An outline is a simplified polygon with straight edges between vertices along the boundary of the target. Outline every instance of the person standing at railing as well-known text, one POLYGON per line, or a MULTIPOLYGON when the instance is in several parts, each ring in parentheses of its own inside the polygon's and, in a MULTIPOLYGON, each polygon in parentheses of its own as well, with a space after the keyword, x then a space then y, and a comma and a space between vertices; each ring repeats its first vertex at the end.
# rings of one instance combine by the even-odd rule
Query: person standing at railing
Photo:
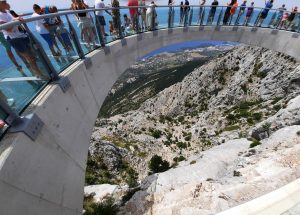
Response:
POLYGON ((180 6, 180 24, 184 23, 183 22, 184 10, 184 6, 183 1, 181 1, 180 6))
POLYGON ((201 21, 203 16, 202 14, 203 14, 204 7, 206 3, 206 0, 201 0, 199 10, 198 19, 197 23, 200 24, 201 21))
MULTIPOLYGON (((48 79, 40 70, 37 65, 35 56, 32 51, 30 43, 30 40, 27 34, 24 33, 19 31, 18 26, 14 26, 14 27, 7 28, 6 30, 2 30, 2 32, 5 38, 10 45, 21 55, 23 59, 25 59, 30 66, 31 72, 33 72, 36 77, 39 78, 48 79)), ((23 19, 20 17, 15 18, 6 10, 7 6, 6 4, 7 4, 5 0, 0 0, 0 24, 4 24, 7 23, 14 21, 19 21, 23 19)))
POLYGON ((284 13, 287 9, 285 8, 285 4, 283 4, 282 7, 278 8, 277 16, 273 24, 274 27, 276 27, 280 24, 284 13))
POLYGON ((250 3, 252 4, 247 8, 247 11, 245 21, 245 25, 248 26, 248 24, 252 16, 254 9, 254 2, 250 3))
MULTIPOLYGON (((88 49, 95 48, 95 36, 93 28, 93 24, 91 19, 86 12, 80 12, 82 13, 75 14, 78 20, 79 20, 78 25, 79 29, 80 27, 81 35, 81 40, 83 40, 84 41, 86 46, 88 49)), ((73 10, 83 10, 88 9, 88 7, 85 3, 80 0, 75 0, 73 4, 71 6, 73 10)))
POLYGON ((234 6, 237 2, 237 0, 230 0, 232 1, 228 4, 226 5, 228 5, 225 11, 223 19, 223 25, 227 25, 230 18, 232 14, 232 11, 234 15, 235 10, 233 11, 231 10, 235 7, 234 6))
MULTIPOLYGON (((46 22, 45 19, 39 19, 35 21, 36 29, 36 30, 40 35, 47 43, 50 49, 53 56, 56 57, 57 57, 61 55, 59 49, 55 50, 54 46, 54 42, 49 31, 49 27, 50 28, 46 22)), ((37 17, 42 15, 43 14, 42 10, 40 6, 36 4, 34 4, 33 7, 34 12, 32 15, 32 17, 37 17)))
POLYGON ((265 7, 261 13, 259 19, 257 26, 258 24, 258 27, 262 27, 261 26, 264 20, 268 15, 269 11, 273 6, 274 0, 269 0, 267 3, 265 0, 265 7))
POLYGON ((145 8, 146 4, 145 5, 145 0, 140 0, 139 2, 139 6, 143 7, 141 8, 140 8, 139 12, 141 16, 141 27, 142 31, 147 30, 146 19, 146 14, 147 8, 145 8))
POLYGON ((219 4, 220 3, 216 0, 213 0, 212 4, 211 5, 210 13, 209 14, 207 23, 210 24, 213 22, 215 14, 217 7, 219 4))
POLYGON ((240 7, 239 11, 238 16, 235 23, 236 25, 241 24, 239 22, 241 17, 244 13, 247 6, 247 1, 243 1, 243 2, 240 6, 240 7))
MULTIPOLYGON (((102 10, 98 11, 96 11, 95 14, 96 14, 96 18, 100 26, 99 25, 100 31, 101 33, 103 38, 106 38, 104 37, 108 36, 105 32, 106 21, 104 15, 104 11, 102 10)), ((95 9, 104 9, 105 7, 105 5, 104 0, 95 0, 95 9)), ((112 14, 109 11, 105 10, 105 12, 110 15, 112 14)))
POLYGON ((138 32, 138 7, 137 9, 138 5, 138 0, 129 0, 128 2, 128 6, 131 7, 136 7, 134 8, 129 8, 129 11, 131 19, 133 25, 133 29, 137 32, 138 32))
POLYGON ((112 15, 113 23, 114 33, 115 31, 117 35, 120 36, 121 32, 121 24, 120 15, 120 11, 119 9, 120 5, 118 0, 113 0, 112 3, 112 7, 113 7, 112 11, 112 15))
MULTIPOLYGON (((61 38, 61 40, 60 41, 67 53, 74 52, 74 50, 70 37, 69 33, 64 24, 60 16, 57 16, 56 18, 58 27, 57 28, 57 32, 61 38)), ((57 7, 55 6, 51 6, 50 8, 50 12, 53 13, 57 13, 58 11, 57 7)))
POLYGON ((169 11, 168 12, 168 25, 169 29, 171 27, 173 27, 173 22, 174 16, 175 10, 174 12, 173 6, 175 2, 174 0, 168 0, 169 11))
POLYGON ((11 46, 6 40, 3 33, 1 31, 0 34, 0 44, 5 48, 7 55, 15 66, 18 71, 22 71, 22 66, 18 64, 18 63, 11 49, 11 46))
POLYGON ((286 28, 288 21, 289 13, 287 12, 285 12, 282 17, 282 18, 280 22, 279 29, 283 28, 282 27, 286 28))
POLYGON ((229 23, 230 24, 237 9, 238 5, 238 4, 237 0, 233 0, 234 4, 232 6, 230 10, 230 14, 229 23))
POLYGON ((292 13, 289 15, 288 19, 288 23, 285 29, 286 31, 292 24, 292 23, 294 20, 296 16, 297 13, 298 15, 298 7, 296 6, 292 9, 292 13))
POLYGON ((184 7, 184 19, 183 17, 184 21, 184 25, 185 27, 188 23, 189 13, 190 9, 189 2, 188 0, 185 0, 184 7))
POLYGON ((300 12, 298 12, 296 19, 296 20, 292 26, 292 31, 296 31, 299 32, 300 28, 300 12))
POLYGON ((147 25, 149 30, 154 30, 156 27, 156 20, 157 16, 156 9, 155 10, 156 4, 155 5, 154 1, 152 1, 147 9, 146 13, 147 25))

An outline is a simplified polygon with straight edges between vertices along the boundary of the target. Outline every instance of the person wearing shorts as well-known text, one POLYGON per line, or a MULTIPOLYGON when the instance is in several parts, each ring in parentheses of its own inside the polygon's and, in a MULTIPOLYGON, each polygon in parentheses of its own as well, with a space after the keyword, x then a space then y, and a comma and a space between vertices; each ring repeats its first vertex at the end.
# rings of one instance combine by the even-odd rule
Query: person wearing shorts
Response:
MULTIPOLYGON (((35 21, 36 29, 36 30, 40 35, 47 43, 50 49, 53 56, 60 56, 60 54, 59 50, 56 51, 54 47, 54 42, 50 33, 48 29, 48 26, 45 20, 44 19, 40 19, 35 21)), ((37 5, 36 4, 32 6, 34 7, 33 8, 34 12, 32 15, 32 17, 36 17, 41 16, 42 12, 43 13, 41 8, 37 5)))
POLYGON ((264 20, 268 15, 269 11, 273 6, 273 4, 274 0, 270 0, 267 2, 265 2, 265 7, 261 13, 259 19, 258 24, 259 28, 262 24, 264 20))
POLYGON ((14 55, 11 50, 11 46, 5 38, 3 33, 1 31, 0 33, 0 43, 5 49, 8 56, 14 65, 16 66, 17 70, 21 71, 20 70, 22 69, 21 65, 18 64, 14 55))
MULTIPOLYGON (((104 12, 102 9, 101 11, 97 11, 95 12, 97 21, 103 38, 105 38, 105 36, 108 36, 105 32, 106 21, 104 17, 104 12)), ((104 0, 95 0, 95 9, 101 9, 105 8, 104 0)), ((105 11, 106 13, 110 15, 112 14, 106 10, 105 11)))
MULTIPOLYGON (((35 55, 32 52, 32 50, 30 44, 30 40, 27 35, 19 31, 18 26, 15 26, 11 28, 6 30, 2 30, 4 37, 7 41, 26 61, 30 66, 31 71, 36 77, 44 79, 47 79, 50 78, 43 74, 37 66, 36 61, 35 55)), ((15 19, 7 10, 7 4, 5 0, 0 0, 0 24, 2 24, 10 22, 17 20, 23 20, 19 17, 15 19)))

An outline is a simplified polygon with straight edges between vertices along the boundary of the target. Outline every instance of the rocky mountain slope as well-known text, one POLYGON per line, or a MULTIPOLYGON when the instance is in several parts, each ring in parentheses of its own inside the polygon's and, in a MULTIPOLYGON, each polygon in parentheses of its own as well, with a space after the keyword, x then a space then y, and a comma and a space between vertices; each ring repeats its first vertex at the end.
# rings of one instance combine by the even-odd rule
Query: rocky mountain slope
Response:
POLYGON ((99 114, 100 117, 108 117, 129 111, 138 109, 143 102, 159 93, 159 92, 172 85, 183 80, 184 77, 195 69, 201 66, 211 59, 215 58, 215 57, 232 49, 234 45, 226 43, 218 46, 213 46, 208 43, 203 47, 184 49, 174 52, 165 52, 139 60, 139 61, 124 72, 124 73, 114 85, 111 90, 102 107, 99 114))
POLYGON ((105 119, 98 119, 91 140, 90 161, 95 164, 89 171, 97 171, 99 165, 107 171, 98 175, 104 183, 124 184, 134 179, 143 179, 140 191, 136 193, 120 212, 122 214, 162 214, 200 214, 207 214, 216 212, 241 203, 275 189, 300 176, 299 140, 300 128, 300 72, 299 62, 289 56, 256 47, 238 46, 231 51, 201 66, 185 77, 183 81, 171 86, 143 103, 139 109, 105 119), (152 156, 158 154, 173 164, 173 168, 163 173, 148 176, 148 162, 152 156))

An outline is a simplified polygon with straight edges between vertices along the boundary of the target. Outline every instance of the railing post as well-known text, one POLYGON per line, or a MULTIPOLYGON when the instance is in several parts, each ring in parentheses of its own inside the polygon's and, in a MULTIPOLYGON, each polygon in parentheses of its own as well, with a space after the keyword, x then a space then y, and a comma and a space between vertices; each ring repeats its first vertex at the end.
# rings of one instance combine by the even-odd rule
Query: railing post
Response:
MULTIPOLYGON (((258 26, 257 25, 259 21, 259 19, 261 15, 263 9, 261 9, 260 12, 257 17, 254 23, 254 26, 258 26)), ((262 23, 261 22, 261 24, 262 24, 262 23)))
POLYGON ((193 6, 191 10, 190 9, 189 21, 188 25, 191 26, 193 17, 193 6))
POLYGON ((0 99, 0 106, 3 111, 9 116, 4 119, 5 123, 10 126, 8 132, 13 133, 20 132, 24 132, 30 139, 34 141, 37 137, 41 130, 44 124, 39 117, 35 114, 30 114, 24 117, 20 117, 1 97, 0 99))
POLYGON ((272 24, 273 24, 277 14, 277 12, 274 12, 274 13, 268 25, 269 28, 272 24))
POLYGON ((221 11, 218 18, 217 22, 217 26, 219 26, 222 18, 223 12, 223 8, 222 6, 221 11))
POLYGON ((75 29, 69 19, 68 15, 64 15, 66 16, 67 23, 68 22, 70 34, 75 45, 75 48, 79 57, 82 59, 84 59, 85 58, 84 53, 81 46, 77 35, 75 29))
POLYGON ((155 29, 155 28, 156 22, 155 24, 156 17, 156 13, 155 6, 151 6, 152 8, 152 15, 151 30, 154 31, 155 29))
POLYGON ((96 14, 94 10, 94 14, 96 22, 96 31, 98 35, 100 42, 101 46, 104 47, 105 45, 105 43, 102 32, 101 31, 101 25, 100 20, 99 20, 97 15, 96 14))
POLYGON ((203 7, 201 14, 200 25, 201 27, 203 25, 203 21, 205 16, 205 11, 206 7, 203 7))
POLYGON ((172 17, 172 8, 173 7, 169 6, 168 17, 168 28, 171 28, 171 24, 172 20, 171 21, 172 17))

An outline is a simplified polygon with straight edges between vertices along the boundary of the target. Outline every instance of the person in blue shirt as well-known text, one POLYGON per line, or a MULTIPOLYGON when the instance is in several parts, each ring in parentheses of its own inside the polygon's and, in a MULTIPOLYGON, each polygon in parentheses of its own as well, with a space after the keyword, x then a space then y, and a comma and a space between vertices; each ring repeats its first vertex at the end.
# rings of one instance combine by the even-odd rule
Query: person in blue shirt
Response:
POLYGON ((261 13, 259 18, 258 25, 260 27, 264 20, 267 16, 269 11, 273 6, 274 0, 269 0, 267 3, 265 0, 265 7, 261 13))

